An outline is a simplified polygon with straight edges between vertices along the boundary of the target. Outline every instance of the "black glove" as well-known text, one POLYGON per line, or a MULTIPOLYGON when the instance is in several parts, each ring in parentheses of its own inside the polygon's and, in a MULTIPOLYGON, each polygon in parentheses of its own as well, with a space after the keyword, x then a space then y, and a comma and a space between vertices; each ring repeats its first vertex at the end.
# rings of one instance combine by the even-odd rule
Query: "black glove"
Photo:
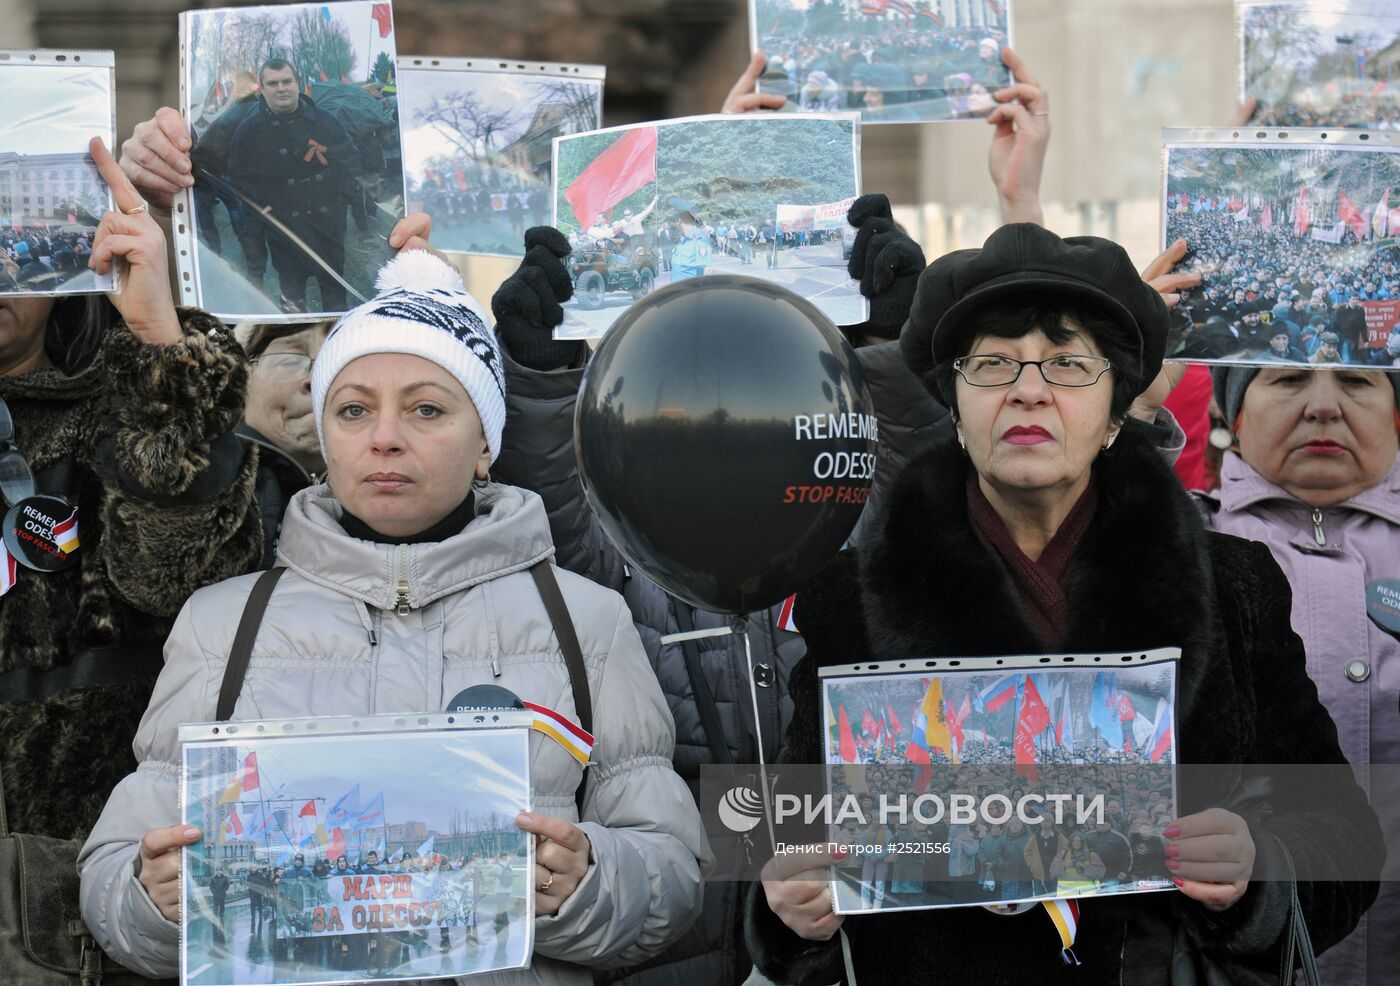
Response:
POLYGON ((531 369, 546 371, 572 365, 581 358, 586 345, 582 340, 553 340, 551 331, 565 319, 561 304, 573 296, 573 284, 562 262, 572 251, 567 238, 554 227, 539 226, 528 229, 524 235, 525 255, 517 271, 504 281, 492 298, 491 306, 499 339, 515 361, 531 369))
POLYGON ((848 266, 849 276, 860 281, 860 292, 871 302, 870 320, 861 327, 866 334, 887 338, 896 338, 909 315, 919 276, 926 267, 924 255, 919 245, 894 223, 889 199, 883 193, 861 195, 848 210, 847 220, 857 231, 848 266))

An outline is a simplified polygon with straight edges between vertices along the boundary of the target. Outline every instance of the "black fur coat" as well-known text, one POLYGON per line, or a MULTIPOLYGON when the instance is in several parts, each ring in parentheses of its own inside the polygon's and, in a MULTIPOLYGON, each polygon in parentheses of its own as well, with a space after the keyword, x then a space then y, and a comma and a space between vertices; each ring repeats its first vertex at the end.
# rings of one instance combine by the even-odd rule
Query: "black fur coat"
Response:
MULTIPOLYGON (((1290 588, 1264 545, 1204 531, 1195 510, 1158 454, 1141 436, 1125 428, 1113 450, 1096 464, 1099 506, 1071 564, 1063 653, 1181 646, 1177 707, 1179 762, 1220 764, 1343 764, 1334 727, 1305 671, 1303 645, 1289 625, 1290 588)), ((1042 653, 1000 560, 983 546, 968 522, 965 485, 969 463, 954 443, 946 440, 915 459, 899 479, 859 559, 848 551, 798 597, 798 619, 809 654, 792 673, 791 690, 796 709, 787 738, 787 759, 796 763, 822 763, 819 667, 868 659, 1042 653)), ((1174 953, 1205 954, 1235 982, 1277 982, 1289 898, 1287 884, 1255 881, 1235 907, 1215 915, 1177 892, 1083 901, 1076 951, 1082 967, 1061 964, 1057 932, 1040 907, 1009 918, 973 908, 846 917, 859 985, 945 981, 966 984, 1132 983, 1138 986, 1182 981, 1171 970, 1174 953)), ((1378 869, 1384 853, 1376 820, 1354 783, 1332 785, 1275 808, 1275 815, 1252 828, 1257 872, 1274 867, 1285 845, 1301 872, 1321 872, 1345 858, 1356 873, 1361 861, 1378 869)), ((844 978, 840 944, 799 939, 769 910, 760 884, 749 893, 746 932, 758 968, 778 983, 829 984, 844 978)), ((1304 911, 1318 950, 1344 937, 1376 895, 1374 883, 1316 882, 1298 884, 1304 911)), ((1181 815, 1228 801, 1233 778, 1182 790, 1181 815)))
MULTIPOLYGON (((261 551, 260 527, 252 496, 257 459, 232 436, 246 398, 246 365, 236 344, 207 334, 220 324, 198 310, 180 310, 185 341, 167 347, 144 344, 119 325, 111 330, 93 364, 72 376, 52 367, 0 379, 0 391, 14 418, 17 445, 35 471, 41 490, 61 459, 74 464, 66 493, 77 498, 80 542, 77 564, 49 575, 19 567, 15 587, 0 599, 0 675, 26 668, 44 671, 65 666, 83 649, 123 643, 158 651, 184 601, 194 590, 255 568, 261 551)), ((0 703, 0 773, 10 831, 70 839, 85 839, 117 781, 135 769, 131 744, 159 667, 146 676, 134 672, 119 685, 66 691, 43 699, 0 703)))

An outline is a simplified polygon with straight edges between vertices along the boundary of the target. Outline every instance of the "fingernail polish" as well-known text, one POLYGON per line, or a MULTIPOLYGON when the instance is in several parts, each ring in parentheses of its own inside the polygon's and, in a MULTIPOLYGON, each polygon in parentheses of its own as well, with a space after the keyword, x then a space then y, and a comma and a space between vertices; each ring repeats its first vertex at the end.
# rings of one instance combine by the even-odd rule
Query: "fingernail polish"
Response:
POLYGON ((1166 867, 1174 871, 1179 869, 1181 865, 1180 861, 1175 859, 1166 859, 1166 867))
POLYGON ((1162 832, 1162 836, 1167 839, 1171 839, 1180 835, 1182 830, 1179 825, 1174 824, 1169 826, 1162 832))
POLYGON ((1184 887, 1184 881, 1178 878, 1174 878, 1171 882, 1178 888, 1184 887))
POLYGON ((832 852, 831 857, 834 861, 839 862, 847 858, 847 852, 840 850, 832 852))
POLYGON ((1167 857, 1176 858, 1180 856, 1180 845, 1174 844, 1167 844, 1164 849, 1164 852, 1167 857))

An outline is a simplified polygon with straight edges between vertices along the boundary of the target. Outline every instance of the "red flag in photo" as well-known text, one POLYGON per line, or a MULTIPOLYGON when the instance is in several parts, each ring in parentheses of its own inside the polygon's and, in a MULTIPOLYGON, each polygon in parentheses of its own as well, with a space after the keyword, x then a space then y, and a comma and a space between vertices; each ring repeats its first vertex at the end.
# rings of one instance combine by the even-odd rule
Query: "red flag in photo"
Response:
POLYGON ((1295 236, 1302 236, 1306 234, 1310 225, 1309 202, 1308 188, 1304 186, 1300 190, 1294 211, 1294 230, 1295 236))
POLYGON ((867 735, 874 736, 878 734, 878 726, 870 710, 867 709, 862 718, 861 724, 864 731, 867 735))
POLYGON ((1271 228, 1273 224, 1272 209, 1272 204, 1266 204, 1259 221, 1260 228, 1266 230, 1271 228))
POLYGON ((857 750, 853 732, 843 704, 839 707, 838 722, 838 752, 842 761, 846 763, 857 763, 857 750))
POLYGON ((902 725, 895 712, 893 706, 887 704, 886 709, 886 721, 892 732, 897 735, 902 732, 902 725))
POLYGON ((308 817, 315 818, 317 814, 314 800, 308 800, 298 813, 298 817, 308 817))
POLYGON ((335 827, 331 835, 331 838, 326 851, 326 858, 330 860, 336 859, 340 856, 344 855, 346 851, 344 834, 340 827, 335 827))
POLYGON ((1121 693, 1118 704, 1118 713, 1120 721, 1124 722, 1131 721, 1136 718, 1136 711, 1134 706, 1129 697, 1126 693, 1121 693))
POLYGON ((1338 217, 1345 222, 1359 240, 1365 239, 1370 231, 1370 224, 1367 219, 1355 206, 1344 192, 1338 192, 1338 217))
POLYGON ((390 3, 376 3, 372 6, 371 15, 372 19, 377 23, 380 38, 388 38, 393 29, 390 3))
POLYGON ((231 812, 224 825, 223 831, 226 837, 236 837, 242 834, 244 830, 244 826, 239 816, 236 807, 231 812))
POLYGON ((1021 706, 1018 717, 1013 743, 1016 772, 1034 781, 1038 779, 1037 762, 1034 738, 1050 724, 1049 712, 1031 676, 1026 674, 1021 706))
POLYGON ((592 161, 569 187, 564 196, 572 208, 581 228, 587 229, 595 223, 598 217, 656 178, 657 130, 656 126, 644 126, 627 132, 592 161))

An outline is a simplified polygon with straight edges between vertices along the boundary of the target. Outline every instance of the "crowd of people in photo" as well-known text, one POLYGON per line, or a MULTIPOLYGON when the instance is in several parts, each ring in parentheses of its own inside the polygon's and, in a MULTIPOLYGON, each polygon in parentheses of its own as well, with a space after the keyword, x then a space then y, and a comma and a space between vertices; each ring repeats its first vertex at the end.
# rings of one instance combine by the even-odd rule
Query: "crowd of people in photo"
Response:
POLYGON ((20 292, 27 291, 41 292, 58 289, 68 280, 87 269, 92 248, 93 232, 55 230, 43 225, 29 224, 8 229, 0 233, 0 291, 20 292))
POLYGON ((761 82, 763 91, 783 95, 805 112, 865 111, 868 119, 917 119, 915 108, 948 118, 984 116, 996 105, 989 94, 1005 86, 1009 78, 999 56, 1006 37, 1001 31, 952 28, 935 31, 902 31, 858 37, 845 34, 831 36, 767 37, 760 39, 761 49, 769 54, 768 69, 761 82))
MULTIPOLYGON (((223 187, 255 188, 278 143, 248 121, 300 120, 348 160, 313 200, 336 216, 292 231, 333 264, 354 236, 345 219, 374 205, 346 129, 318 108, 290 63, 271 58, 200 134, 166 106, 138 125, 116 157, 94 140, 91 154, 116 203, 94 236, 0 230, 0 275, 25 290, 34 263, 124 270, 122 291, 102 298, 0 297, 0 489, 10 508, 43 490, 83 516, 81 546, 58 571, 11 560, 0 590, 0 819, 49 848, 45 874, 13 872, 6 894, 63 898, 68 920, 21 930, 131 983, 180 975, 182 929, 207 920, 212 938, 248 935, 276 961, 388 978, 412 957, 513 938, 522 889, 533 902, 530 965, 501 982, 795 984, 922 981, 934 967, 972 982, 1291 981, 1301 925, 1338 982, 1389 982, 1399 975, 1400 888, 1375 879, 1395 832, 1346 765, 1400 762, 1395 676, 1400 634, 1368 605, 1367 587, 1394 581, 1400 550, 1400 345, 1368 341, 1361 304, 1400 299, 1400 258, 1392 241, 1326 243, 1215 211, 1168 213, 1169 249, 1140 275, 1118 244, 1046 230, 1038 196, 1051 110, 1042 86, 995 32, 931 31, 900 38, 764 40, 794 102, 833 83, 868 110, 911 109, 888 94, 980 92, 992 112, 989 172, 1005 221, 981 247, 927 260, 879 192, 857 198, 843 230, 780 229, 776 215, 721 218, 702 204, 664 196, 566 235, 536 219, 540 204, 509 191, 525 259, 483 306, 433 243, 432 220, 415 212, 392 228, 376 296, 354 307, 271 238, 261 240, 290 312, 315 277, 333 322, 229 325, 173 301, 170 245, 158 219, 180 189, 207 186, 208 219, 223 187), (629 263, 649 252, 675 282, 705 274, 716 254, 747 264, 837 242, 870 305, 868 321, 840 328, 879 423, 869 504, 844 549, 795 590, 795 606, 719 614, 668 592, 610 542, 582 483, 573 422, 591 352, 584 342, 552 338, 575 287, 569 257, 600 249, 629 263), (531 735, 530 809, 511 820, 534 852, 322 854, 186 870, 187 849, 218 837, 183 822, 180 723, 429 713, 482 684, 549 707, 594 735, 588 768, 542 731, 531 735), (1172 756, 1165 765, 1140 746, 1041 736, 1031 765, 1002 726, 911 764, 907 745, 873 742, 831 789, 856 798, 866 822, 839 821, 832 843, 931 847, 914 853, 775 855, 755 828, 756 864, 739 879, 711 880, 720 830, 702 793, 702 769, 715 763, 820 764, 831 758, 820 672, 869 659, 1125 652, 1140 647, 1180 647, 1172 756), (461 914, 433 930, 302 934, 308 886, 348 874, 420 873, 465 879, 461 914), (1104 801, 1104 819, 1054 818, 1048 796, 1030 820, 888 823, 878 801, 937 791, 924 771, 961 773, 978 799, 1070 793, 1104 801), (1032 907, 1010 922, 983 904, 1088 894, 1075 938, 1032 907), (1190 805, 1177 803, 1171 763, 1245 765, 1190 805), (1180 462, 1206 446, 1212 419, 1231 430, 1214 487, 1180 479, 1180 462), (1308 797, 1276 786, 1262 807, 1248 786, 1278 764, 1309 765, 1308 797), (1256 364, 1214 366, 1195 390, 1164 359, 1240 356, 1256 364), (974 357, 1007 374, 1003 383, 972 379, 974 357)), ((483 215, 488 201, 443 179, 447 220, 483 215)), ((757 56, 724 108, 765 107, 757 56)), ((23 983, 32 950, 0 950, 0 978, 23 983)), ((248 274, 259 261, 234 220, 248 274)))
POLYGON ((837 870, 866 910, 1093 894, 1150 884, 1164 888, 1170 881, 1162 835, 1175 815, 1169 775, 1160 769, 1115 768, 1111 771, 1042 768, 1034 781, 1007 770, 1003 758, 1000 771, 959 769, 922 776, 914 765, 833 767, 831 785, 834 806, 853 796, 860 809, 833 826, 831 838, 849 862, 837 870), (958 794, 972 797, 975 815, 972 821, 954 820, 946 808, 958 794), (933 822, 933 808, 915 806, 918 798, 936 791, 946 810, 933 822), (1073 795, 1092 809, 1081 818, 1077 801, 1067 800, 1058 813, 1049 795, 1073 795))
POLYGON ((1270 207, 1270 215, 1280 217, 1265 227, 1256 219, 1236 220, 1237 212, 1222 209, 1168 213, 1167 238, 1186 238, 1193 252, 1192 266, 1207 273, 1203 282, 1180 307, 1191 319, 1174 351, 1179 355, 1214 358, 1271 359, 1318 365, 1400 366, 1400 322, 1393 322, 1385 335, 1371 336, 1362 302, 1400 299, 1400 247, 1395 240, 1358 239, 1357 230, 1347 227, 1338 243, 1329 243, 1298 232, 1283 208, 1270 207))
POLYGON ((474 182, 457 168, 448 173, 429 168, 417 185, 418 211, 429 211, 441 227, 450 228, 496 221, 508 223, 512 240, 519 240, 527 227, 546 225, 550 219, 550 201, 548 188, 508 170, 490 168, 486 182, 474 182))

